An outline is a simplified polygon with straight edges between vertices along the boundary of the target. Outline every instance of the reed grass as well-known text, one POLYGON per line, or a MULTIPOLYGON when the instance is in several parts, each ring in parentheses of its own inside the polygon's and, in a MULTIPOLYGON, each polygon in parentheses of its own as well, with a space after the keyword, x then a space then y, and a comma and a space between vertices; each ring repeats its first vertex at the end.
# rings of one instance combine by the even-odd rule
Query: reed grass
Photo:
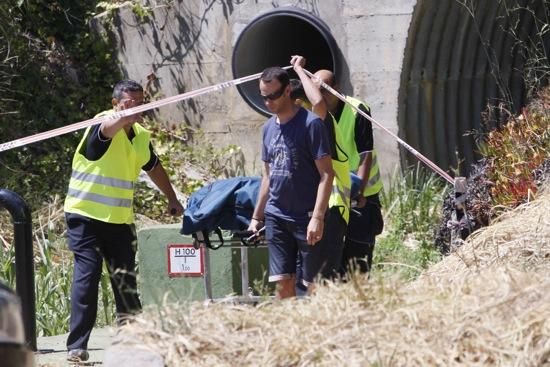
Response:
POLYGON ((396 171, 385 186, 381 196, 385 225, 384 232, 377 239, 374 255, 374 275, 383 277, 395 274, 406 280, 412 280, 418 276, 422 270, 441 260, 441 255, 434 245, 434 229, 440 221, 443 199, 450 189, 435 173, 428 172, 422 166, 418 165, 405 172, 396 171))

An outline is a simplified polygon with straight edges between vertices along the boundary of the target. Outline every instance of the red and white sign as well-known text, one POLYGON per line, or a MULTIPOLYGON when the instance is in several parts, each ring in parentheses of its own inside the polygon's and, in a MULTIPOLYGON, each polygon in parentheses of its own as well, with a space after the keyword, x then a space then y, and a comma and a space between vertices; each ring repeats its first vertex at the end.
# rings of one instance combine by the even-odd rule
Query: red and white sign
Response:
POLYGON ((168 277, 187 276, 202 276, 204 273, 204 260, 202 247, 197 250, 193 245, 187 244, 169 244, 167 248, 168 254, 168 277))

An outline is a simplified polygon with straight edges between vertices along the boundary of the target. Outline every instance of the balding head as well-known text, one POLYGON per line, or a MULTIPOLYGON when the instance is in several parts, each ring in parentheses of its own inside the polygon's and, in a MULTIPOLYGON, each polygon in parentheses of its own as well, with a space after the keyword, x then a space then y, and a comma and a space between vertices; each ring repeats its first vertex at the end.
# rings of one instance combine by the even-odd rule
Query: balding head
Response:
POLYGON ((335 82, 334 73, 331 71, 324 69, 320 69, 322 70, 317 71, 314 75, 329 86, 333 87, 335 86, 335 82))
MULTIPOLYGON (((321 69, 314 74, 314 76, 330 87, 336 90, 338 89, 336 83, 335 77, 333 72, 325 69, 321 69)), ((335 113, 339 100, 336 96, 322 88, 321 91, 323 98, 324 99, 328 109, 331 113, 335 113)))

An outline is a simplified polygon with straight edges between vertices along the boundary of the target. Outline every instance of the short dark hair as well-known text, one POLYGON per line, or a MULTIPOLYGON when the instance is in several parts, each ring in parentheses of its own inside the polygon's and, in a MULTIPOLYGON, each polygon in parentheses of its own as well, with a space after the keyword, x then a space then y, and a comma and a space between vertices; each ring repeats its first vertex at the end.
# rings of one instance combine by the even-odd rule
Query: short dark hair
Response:
POLYGON ((137 82, 133 80, 121 80, 115 85, 113 90, 112 97, 118 100, 122 99, 122 94, 126 92, 143 92, 143 87, 137 82))
POLYGON ((264 70, 260 77, 261 80, 268 83, 275 79, 281 83, 281 89, 289 85, 290 78, 286 70, 280 67, 270 67, 265 69, 264 70))
POLYGON ((292 100, 300 99, 305 100, 307 100, 307 97, 301 81, 298 79, 293 79, 295 78, 289 80, 290 87, 290 96, 292 100))

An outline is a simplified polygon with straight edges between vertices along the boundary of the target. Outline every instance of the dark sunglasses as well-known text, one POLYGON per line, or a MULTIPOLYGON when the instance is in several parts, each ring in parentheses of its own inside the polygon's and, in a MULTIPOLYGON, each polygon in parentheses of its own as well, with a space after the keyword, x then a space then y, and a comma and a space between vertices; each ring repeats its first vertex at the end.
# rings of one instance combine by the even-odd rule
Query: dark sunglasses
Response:
POLYGON ((287 85, 283 86, 277 91, 268 95, 262 95, 260 91, 260 95, 261 97, 264 101, 271 100, 275 100, 281 97, 285 91, 286 87, 286 86, 287 85))

